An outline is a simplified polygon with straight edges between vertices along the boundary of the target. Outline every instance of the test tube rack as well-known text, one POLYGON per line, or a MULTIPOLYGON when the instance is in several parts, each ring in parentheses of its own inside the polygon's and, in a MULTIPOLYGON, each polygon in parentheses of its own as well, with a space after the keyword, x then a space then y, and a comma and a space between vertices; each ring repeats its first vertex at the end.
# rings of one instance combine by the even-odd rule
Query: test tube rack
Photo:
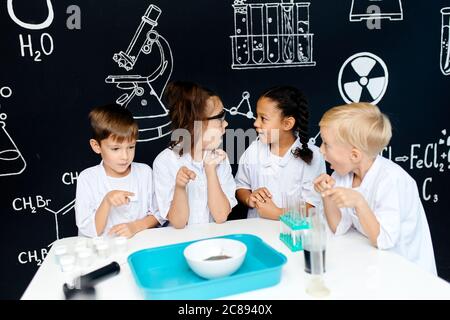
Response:
POLYGON ((289 212, 289 211, 280 216, 280 231, 279 238, 290 250, 294 252, 303 250, 302 241, 302 236, 303 230, 309 229, 310 225, 307 218, 303 218, 297 213, 289 212))

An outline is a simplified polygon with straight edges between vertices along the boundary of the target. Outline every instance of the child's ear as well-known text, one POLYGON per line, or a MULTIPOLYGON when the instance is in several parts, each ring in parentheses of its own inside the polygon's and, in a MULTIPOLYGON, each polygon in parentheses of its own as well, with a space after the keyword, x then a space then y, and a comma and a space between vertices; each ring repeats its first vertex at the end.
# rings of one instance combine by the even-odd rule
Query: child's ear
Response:
POLYGON ((295 124, 295 118, 291 116, 289 117, 285 117, 283 120, 283 129, 287 131, 288 131, 292 130, 295 124))
POLYGON ((362 157, 362 153, 359 149, 355 148, 352 148, 350 156, 352 161, 353 162, 355 163, 360 161, 362 157))
POLYGON ((89 142, 92 149, 95 153, 99 154, 101 153, 101 149, 99 143, 94 139, 90 139, 89 142))

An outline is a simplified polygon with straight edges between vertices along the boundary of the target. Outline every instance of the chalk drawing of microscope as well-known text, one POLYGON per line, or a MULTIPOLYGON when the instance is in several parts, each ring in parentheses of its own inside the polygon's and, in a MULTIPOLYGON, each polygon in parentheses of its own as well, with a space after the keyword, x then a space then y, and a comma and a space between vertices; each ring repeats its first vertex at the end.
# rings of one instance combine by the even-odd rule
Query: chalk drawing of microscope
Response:
POLYGON ((168 117, 168 111, 161 100, 162 95, 172 73, 173 67, 173 55, 168 41, 154 29, 158 25, 157 21, 162 12, 160 8, 151 4, 147 9, 125 53, 122 51, 114 54, 113 59, 119 66, 127 71, 139 70, 139 73, 146 75, 133 74, 117 75, 109 75, 105 80, 106 83, 116 84, 116 87, 122 90, 131 91, 121 95, 115 102, 129 109, 138 123, 139 127, 139 142, 143 142, 155 140, 171 133, 171 123, 168 117), (155 53, 159 54, 159 60, 151 59, 147 59, 151 53, 155 53))

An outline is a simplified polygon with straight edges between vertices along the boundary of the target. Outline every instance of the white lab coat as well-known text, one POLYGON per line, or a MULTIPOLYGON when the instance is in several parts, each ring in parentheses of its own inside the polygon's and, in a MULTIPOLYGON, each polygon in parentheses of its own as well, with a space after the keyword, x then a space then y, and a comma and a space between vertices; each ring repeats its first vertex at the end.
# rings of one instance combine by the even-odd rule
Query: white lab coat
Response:
MULTIPOLYGON (((285 193, 301 195, 304 200, 315 206, 321 201, 320 195, 313 189, 313 182, 315 178, 326 171, 325 163, 323 157, 316 146, 312 144, 307 145, 313 152, 313 158, 311 164, 307 164, 299 158, 295 158, 291 151, 302 146, 298 137, 295 142, 282 158, 271 153, 269 145, 262 142, 257 139, 250 145, 240 158, 238 169, 235 180, 237 189, 247 189, 253 191, 264 186, 272 193, 272 199, 277 207, 282 208, 282 194, 285 193)), ((249 218, 260 217, 256 208, 249 208, 247 216, 249 218)))
MULTIPOLYGON (((377 248, 386 249, 397 253, 432 273, 437 274, 431 237, 424 209, 421 203, 417 186, 413 178, 397 164, 378 155, 374 162, 365 176, 360 186, 354 189, 360 192, 364 197, 380 224, 380 233, 377 239, 377 248)), ((337 227, 335 234, 340 235, 346 233, 352 225, 360 232, 365 235, 354 208, 340 208, 342 216, 341 220, 337 227)), ((331 175, 336 181, 336 186, 352 188, 353 172, 341 177, 335 172, 331 175)))
POLYGON ((152 170, 148 165, 134 162, 131 165, 131 171, 126 177, 120 178, 107 177, 102 161, 100 164, 83 170, 78 176, 77 181, 75 209, 76 223, 81 236, 93 237, 98 236, 96 231, 95 222, 95 214, 106 194, 111 191, 119 189, 135 193, 129 204, 111 208, 103 234, 107 234, 114 225, 131 222, 145 217, 150 214, 154 216, 162 225, 165 221, 159 217, 155 203, 153 188, 152 170))
MULTIPOLYGON (((188 225, 204 223, 215 222, 208 207, 207 188, 207 180, 203 162, 194 161, 189 153, 185 153, 181 157, 173 150, 166 148, 155 159, 153 163, 155 195, 161 217, 167 220, 167 215, 171 205, 173 198, 176 180, 176 176, 180 168, 184 166, 195 172, 197 178, 189 181, 186 187, 189 204, 189 216, 188 225)), ((217 166, 216 169, 220 185, 229 202, 231 209, 238 203, 235 197, 235 185, 228 157, 217 166)))

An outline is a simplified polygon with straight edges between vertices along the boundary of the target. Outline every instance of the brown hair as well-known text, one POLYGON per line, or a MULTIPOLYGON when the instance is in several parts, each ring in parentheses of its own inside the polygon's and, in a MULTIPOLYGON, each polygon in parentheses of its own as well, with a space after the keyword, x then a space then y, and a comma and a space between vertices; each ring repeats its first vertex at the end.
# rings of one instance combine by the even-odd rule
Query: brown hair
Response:
MULTIPOLYGON (((175 81, 169 83, 166 88, 163 95, 163 100, 169 111, 169 115, 171 120, 173 129, 184 129, 188 131, 191 137, 194 137, 194 125, 195 121, 201 121, 205 119, 207 111, 206 108, 207 100, 212 97, 217 96, 214 92, 197 84, 198 83, 183 81, 175 81)), ((183 141, 183 136, 179 136, 177 140, 172 140, 169 144, 169 148, 174 150, 175 146, 180 156, 183 154, 183 150, 191 150, 194 144, 194 140, 190 138, 190 145, 186 145, 189 141, 183 141)))
POLYGON ((120 143, 124 140, 138 140, 138 126, 134 119, 132 114, 128 109, 116 104, 109 104, 107 105, 95 107, 89 114, 89 118, 93 134, 93 138, 100 144, 102 140, 107 139, 111 137, 120 143))

